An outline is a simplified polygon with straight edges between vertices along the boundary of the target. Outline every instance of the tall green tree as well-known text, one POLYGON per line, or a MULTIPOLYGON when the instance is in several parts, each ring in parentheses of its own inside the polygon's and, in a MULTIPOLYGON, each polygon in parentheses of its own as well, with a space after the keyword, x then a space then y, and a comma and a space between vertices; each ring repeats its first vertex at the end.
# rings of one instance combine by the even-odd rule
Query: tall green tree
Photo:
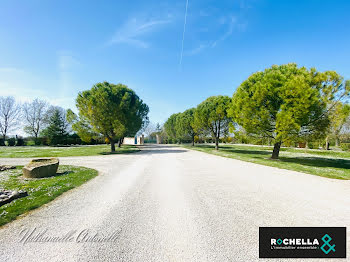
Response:
POLYGON ((350 124, 350 105, 340 102, 338 102, 334 107, 334 109, 331 114, 331 133, 335 138, 336 146, 340 146, 340 135, 343 129, 346 125, 346 124, 350 124))
POLYGON ((319 72, 312 68, 309 70, 304 67, 298 67, 293 63, 278 66, 276 65, 261 72, 254 73, 238 87, 233 96, 232 103, 228 114, 241 126, 246 130, 249 135, 269 138, 274 141, 274 147, 272 155, 272 159, 278 159, 281 143, 288 140, 295 140, 301 137, 309 136, 319 137, 324 136, 328 128, 330 122, 329 115, 330 110, 335 106, 335 102, 349 95, 349 88, 344 83, 342 77, 333 71, 319 72))
POLYGON ((176 125, 177 119, 180 114, 181 113, 175 113, 177 114, 172 114, 167 120, 164 124, 164 127, 167 137, 174 142, 178 141, 179 140, 179 136, 176 131, 176 125))
POLYGON ((197 107, 194 114, 194 122, 193 126, 195 131, 199 133, 205 134, 210 134, 215 142, 215 149, 218 150, 219 148, 219 140, 220 136, 227 135, 229 130, 229 126, 232 121, 232 119, 228 116, 227 111, 230 105, 231 101, 230 97, 224 96, 218 95, 220 96, 212 96, 208 98, 200 104, 197 107))
POLYGON ((66 113, 64 109, 60 107, 51 107, 48 112, 46 122, 47 120, 47 126, 43 131, 42 129, 41 135, 47 137, 48 139, 49 144, 52 145, 65 144, 66 142, 67 137, 69 133, 69 124, 66 119, 66 113))
POLYGON ((195 130, 194 129, 194 116, 195 108, 191 108, 178 115, 176 123, 176 131, 177 135, 185 139, 186 139, 190 138, 192 142, 192 146, 194 146, 194 138, 196 134, 195 130))
POLYGON ((122 141, 125 136, 134 136, 143 126, 147 122, 149 109, 147 105, 141 100, 133 90, 124 85, 120 84, 116 85, 106 82, 96 84, 89 90, 80 92, 76 100, 76 104, 79 111, 79 118, 84 120, 89 125, 92 127, 93 131, 101 134, 108 139, 111 145, 111 151, 115 152, 115 143, 118 142, 118 146, 120 146, 122 141))

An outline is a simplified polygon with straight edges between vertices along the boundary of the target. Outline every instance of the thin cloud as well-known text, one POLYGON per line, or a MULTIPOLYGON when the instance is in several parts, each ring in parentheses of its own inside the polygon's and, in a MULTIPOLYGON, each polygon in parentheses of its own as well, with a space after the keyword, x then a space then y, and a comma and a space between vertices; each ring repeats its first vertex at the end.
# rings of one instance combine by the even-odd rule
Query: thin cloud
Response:
POLYGON ((198 54, 208 47, 208 45, 206 44, 200 44, 199 46, 191 50, 185 52, 184 55, 187 56, 192 56, 198 54))
POLYGON ((219 38, 212 43, 212 47, 215 47, 218 43, 223 41, 227 39, 231 34, 232 36, 233 31, 237 21, 236 17, 234 17, 232 16, 229 21, 229 26, 227 31, 219 38))
POLYGON ((140 21, 135 18, 129 20, 123 25, 121 27, 107 43, 107 45, 111 45, 123 43, 129 44, 137 47, 144 48, 148 48, 150 44, 139 38, 144 35, 148 34, 158 29, 163 25, 170 23, 171 21, 170 19, 160 20, 140 21))
POLYGON ((227 29, 218 39, 202 43, 198 46, 190 50, 184 52, 185 57, 186 56, 191 56, 196 55, 208 48, 215 48, 219 43, 224 41, 231 36, 235 29, 235 27, 238 31, 242 32, 246 29, 246 24, 237 24, 237 20, 235 16, 230 16, 228 17, 222 17, 218 20, 218 24, 221 26, 227 26, 227 29))

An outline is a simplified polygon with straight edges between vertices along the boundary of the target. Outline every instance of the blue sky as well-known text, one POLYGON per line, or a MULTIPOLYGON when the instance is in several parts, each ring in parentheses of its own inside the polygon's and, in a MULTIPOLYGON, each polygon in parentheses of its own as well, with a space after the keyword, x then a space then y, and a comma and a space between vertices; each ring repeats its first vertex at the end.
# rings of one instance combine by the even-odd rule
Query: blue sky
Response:
POLYGON ((0 87, 1 95, 12 95, 22 102, 38 97, 67 108, 73 108, 78 91, 89 89, 96 82, 106 81, 125 84, 136 91, 139 96, 150 106, 150 118, 152 122, 164 122, 170 114, 195 106, 209 96, 223 94, 231 96, 236 88, 243 81, 252 73, 273 65, 292 62, 309 67, 315 67, 319 70, 335 70, 346 78, 350 80, 350 21, 349 17, 350 1, 335 0, 285 0, 281 1, 253 0, 189 0, 182 64, 180 63, 186 0, 176 1, 80 1, 0 0, 0 87))

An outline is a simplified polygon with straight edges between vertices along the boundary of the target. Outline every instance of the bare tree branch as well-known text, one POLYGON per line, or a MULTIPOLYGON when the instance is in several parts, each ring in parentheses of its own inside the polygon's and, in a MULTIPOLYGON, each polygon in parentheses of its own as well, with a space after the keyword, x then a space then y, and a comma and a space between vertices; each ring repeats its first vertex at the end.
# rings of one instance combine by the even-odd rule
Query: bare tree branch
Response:
POLYGON ((3 137, 4 141, 5 140, 8 133, 10 131, 18 125, 18 119, 20 115, 21 111, 21 109, 20 105, 16 103, 15 98, 10 96, 8 97, 0 97, 0 132, 3 137))
POLYGON ((48 103, 45 101, 37 99, 36 99, 29 103, 25 103, 23 106, 23 110, 26 123, 26 126, 24 127, 24 131, 29 134, 35 136, 33 137, 37 138, 44 125, 46 115, 48 108, 48 103))

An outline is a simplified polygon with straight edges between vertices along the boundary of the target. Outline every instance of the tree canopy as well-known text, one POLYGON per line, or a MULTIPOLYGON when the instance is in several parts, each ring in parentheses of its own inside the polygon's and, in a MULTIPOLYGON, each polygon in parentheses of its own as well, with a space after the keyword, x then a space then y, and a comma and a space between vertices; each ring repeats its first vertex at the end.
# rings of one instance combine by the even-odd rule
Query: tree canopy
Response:
POLYGON ((208 98, 200 104, 197 107, 194 114, 194 121, 193 126, 195 131, 199 133, 205 134, 210 134, 215 141, 215 147, 218 151, 219 147, 219 140, 220 136, 227 134, 229 130, 229 126, 232 121, 232 119, 228 116, 227 111, 229 108, 231 101, 231 99, 227 96, 218 95, 220 96, 212 96, 208 98))
POLYGON ((177 133, 176 126, 178 116, 182 113, 175 113, 170 116, 164 124, 164 128, 168 138, 173 141, 178 141, 179 139, 179 137, 177 133))
POLYGON ((330 128, 331 134, 333 134, 335 138, 336 146, 339 146, 340 142, 339 141, 339 137, 343 129, 350 124, 350 105, 348 104, 343 103, 339 101, 340 102, 336 103, 332 111, 331 116, 331 124, 330 128))
POLYGON ((232 103, 229 110, 229 115, 251 135, 255 135, 263 137, 269 137, 275 141, 275 145, 272 158, 278 158, 280 146, 283 141, 293 139, 304 136, 312 136, 319 137, 325 134, 328 128, 330 122, 329 115, 330 109, 335 106, 335 102, 349 95, 349 87, 344 84, 343 78, 333 71, 319 72, 314 69, 308 69, 304 67, 297 67, 296 64, 292 63, 279 66, 275 65, 261 72, 257 72, 253 74, 239 86, 233 96, 232 103))
POLYGON ((194 129, 194 118, 195 108, 191 108, 177 115, 175 128, 177 136, 186 139, 190 138, 192 142, 192 145, 194 145, 194 138, 196 133, 194 129))
POLYGON ((79 123, 80 127, 85 126, 91 126, 94 132, 102 134, 111 144, 111 152, 115 151, 115 142, 119 140, 119 146, 124 136, 134 136, 142 127, 148 119, 149 108, 136 94, 133 90, 122 84, 113 84, 106 82, 95 84, 91 89, 79 93, 76 102, 77 107, 79 111, 79 117, 81 121, 85 121, 85 123, 79 123))
POLYGON ((64 141, 67 137, 69 133, 69 123, 67 122, 66 115, 66 111, 62 108, 60 107, 56 107, 52 106, 48 111, 47 122, 47 126, 46 128, 42 130, 42 135, 48 138, 48 143, 51 145, 65 144, 65 141, 64 141))
POLYGON ((100 135, 99 133, 95 132, 94 131, 92 127, 87 120, 82 115, 80 119, 71 109, 67 109, 67 120, 72 126, 72 128, 83 142, 90 143, 94 139, 96 140, 100 135))

